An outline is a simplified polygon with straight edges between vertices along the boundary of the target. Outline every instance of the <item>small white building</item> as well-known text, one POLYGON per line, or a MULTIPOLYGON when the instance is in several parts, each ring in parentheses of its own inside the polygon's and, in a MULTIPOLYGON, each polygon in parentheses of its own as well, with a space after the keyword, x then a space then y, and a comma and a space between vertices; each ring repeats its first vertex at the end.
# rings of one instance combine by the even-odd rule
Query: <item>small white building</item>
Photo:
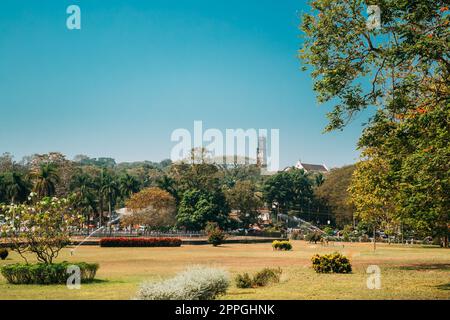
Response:
POLYGON ((284 169, 284 171, 288 171, 293 168, 300 169, 304 170, 306 173, 320 173, 325 174, 329 172, 329 170, 325 164, 310 164, 304 163, 299 160, 294 167, 288 167, 284 169))

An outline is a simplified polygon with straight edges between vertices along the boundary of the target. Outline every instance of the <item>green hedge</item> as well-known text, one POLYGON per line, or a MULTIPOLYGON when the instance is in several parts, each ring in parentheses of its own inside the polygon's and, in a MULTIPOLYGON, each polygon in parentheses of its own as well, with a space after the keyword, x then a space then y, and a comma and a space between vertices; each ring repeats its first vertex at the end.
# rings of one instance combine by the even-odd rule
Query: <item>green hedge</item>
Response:
POLYGON ((321 255, 315 254, 311 259, 314 270, 318 273, 350 273, 352 270, 351 264, 348 258, 344 256, 339 253, 335 252, 336 253, 321 255))
POLYGON ((94 279, 99 266, 98 264, 93 264, 82 262, 75 263, 63 262, 62 263, 48 264, 39 263, 35 264, 12 264, 3 266, 0 271, 4 278, 11 284, 66 284, 68 278, 71 274, 67 273, 68 267, 75 265, 80 268, 81 276, 81 282, 84 283, 90 282, 94 279))

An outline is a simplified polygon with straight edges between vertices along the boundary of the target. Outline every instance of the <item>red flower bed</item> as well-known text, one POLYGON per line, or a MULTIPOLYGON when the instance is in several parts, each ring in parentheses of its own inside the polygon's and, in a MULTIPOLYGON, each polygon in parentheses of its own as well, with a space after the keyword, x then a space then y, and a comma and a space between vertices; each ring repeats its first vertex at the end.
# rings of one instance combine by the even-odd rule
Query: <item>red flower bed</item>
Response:
POLYGON ((140 238, 115 237, 111 238, 102 238, 100 241, 100 246, 103 247, 177 247, 181 246, 182 241, 178 238, 140 238))

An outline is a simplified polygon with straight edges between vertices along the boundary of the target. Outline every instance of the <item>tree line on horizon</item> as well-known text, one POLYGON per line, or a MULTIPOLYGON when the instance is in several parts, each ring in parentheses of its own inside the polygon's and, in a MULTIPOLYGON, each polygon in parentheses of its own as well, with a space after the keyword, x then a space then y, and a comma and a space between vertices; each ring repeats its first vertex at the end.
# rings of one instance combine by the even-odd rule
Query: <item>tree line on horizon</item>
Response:
MULTIPOLYGON (((39 199, 45 197, 70 197, 74 206, 84 215, 86 225, 104 225, 108 223, 117 209, 130 206, 130 199, 141 191, 152 188, 154 193, 147 196, 164 203, 166 195, 159 193, 158 189, 164 191, 172 197, 176 207, 176 219, 161 220, 166 222, 150 226, 157 228, 167 228, 175 226, 191 230, 202 230, 208 222, 216 222, 223 228, 246 228, 258 222, 258 217, 262 208, 266 208, 272 211, 275 217, 279 212, 298 216, 325 224, 328 219, 341 226, 352 221, 352 211, 336 207, 334 198, 327 198, 322 191, 330 188, 324 177, 318 174, 308 174, 301 170, 295 169, 270 176, 260 175, 260 169, 255 165, 241 165, 225 166, 209 163, 173 163, 169 160, 154 162, 116 163, 114 159, 108 158, 91 159, 86 156, 76 156, 73 160, 69 160, 61 153, 54 152, 46 154, 38 154, 25 158, 20 162, 14 162, 12 154, 6 153, 0 156, 0 203, 27 203, 31 192, 39 199), (232 209, 236 214, 237 219, 229 219, 232 209)), ((331 173, 330 182, 334 181, 331 173)))

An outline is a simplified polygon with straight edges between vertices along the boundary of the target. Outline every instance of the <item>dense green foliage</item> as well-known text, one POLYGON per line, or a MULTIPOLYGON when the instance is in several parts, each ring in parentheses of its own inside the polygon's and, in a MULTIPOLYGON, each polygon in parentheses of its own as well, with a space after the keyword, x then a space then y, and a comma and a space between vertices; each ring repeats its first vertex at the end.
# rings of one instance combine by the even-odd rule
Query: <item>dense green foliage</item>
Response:
POLYGON ((318 199, 319 199, 327 206, 335 220, 337 226, 342 227, 353 222, 355 208, 349 203, 349 198, 348 189, 350 185, 352 174, 355 169, 354 164, 349 166, 345 166, 341 168, 332 169, 324 181, 319 187, 315 189, 315 193, 318 199))
POLYGON ((184 192, 178 210, 177 219, 178 225, 189 230, 203 230, 206 226, 207 222, 216 222, 220 227, 225 228, 229 225, 229 207, 223 193, 219 191, 213 192, 205 191, 198 189, 193 189, 188 191, 184 192))
POLYGON ((281 213, 285 213, 290 209, 298 211, 307 210, 310 204, 313 200, 313 182, 303 170, 296 169, 292 169, 286 172, 281 172, 269 177, 265 182, 263 189, 264 197, 271 206, 276 208, 277 211, 281 213))
POLYGON ((261 198, 261 194, 259 193, 255 184, 250 181, 237 181, 234 186, 227 190, 226 194, 226 198, 231 208, 238 211, 238 217, 241 227, 245 228, 249 228, 253 224, 257 223, 259 214, 258 210, 263 206, 263 202, 261 198))
POLYGON ((312 12, 304 15, 301 27, 305 37, 304 45, 300 51, 300 58, 313 69, 314 88, 320 103, 334 103, 334 110, 328 114, 330 120, 327 130, 342 129, 363 110, 373 107, 372 115, 365 127, 358 146, 362 151, 361 161, 368 163, 358 165, 352 180, 352 199, 359 218, 372 225, 374 230, 388 224, 400 223, 403 227, 413 230, 416 236, 430 235, 443 237, 447 243, 449 232, 450 130, 449 122, 450 112, 450 12, 447 0, 425 0, 407 1, 387 0, 375 2, 381 13, 379 28, 368 27, 366 13, 368 1, 359 0, 341 1, 316 0, 311 2, 312 12))
POLYGON ((63 263, 49 264, 42 263, 34 264, 12 264, 1 267, 0 272, 7 281, 12 284, 66 284, 70 275, 67 271, 70 266, 77 266, 80 270, 80 277, 81 283, 84 283, 93 281, 99 266, 98 264, 86 263, 82 262, 78 263, 61 262, 63 263))

